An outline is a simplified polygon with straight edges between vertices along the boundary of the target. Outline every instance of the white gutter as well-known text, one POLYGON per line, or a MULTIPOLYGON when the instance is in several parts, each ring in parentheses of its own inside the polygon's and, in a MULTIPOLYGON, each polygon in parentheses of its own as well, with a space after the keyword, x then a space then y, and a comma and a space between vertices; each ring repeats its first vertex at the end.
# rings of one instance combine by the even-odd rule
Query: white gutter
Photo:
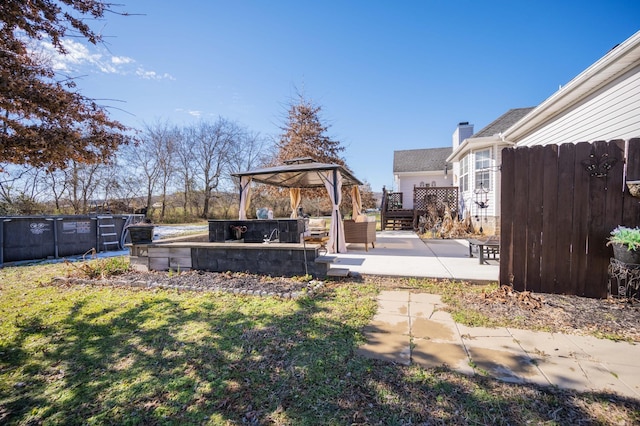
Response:
MULTIPOLYGON (((497 135, 483 137, 469 138, 465 139, 451 155, 446 159, 446 162, 451 163, 458 161, 464 154, 472 149, 477 149, 482 148, 489 147, 497 143, 505 142, 501 140, 499 134, 495 134, 497 135)), ((506 142, 510 144, 510 142, 506 142)))

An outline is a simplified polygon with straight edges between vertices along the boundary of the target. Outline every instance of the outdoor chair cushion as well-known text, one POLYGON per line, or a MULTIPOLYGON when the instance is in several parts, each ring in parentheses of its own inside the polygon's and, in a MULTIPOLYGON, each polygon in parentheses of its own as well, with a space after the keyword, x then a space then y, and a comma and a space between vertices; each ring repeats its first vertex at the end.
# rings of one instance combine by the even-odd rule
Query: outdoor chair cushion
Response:
POLYGON ((315 234, 322 233, 326 232, 326 220, 321 218, 310 218, 309 221, 308 231, 312 234, 315 234))
POLYGON ((354 220, 356 223, 367 222, 375 222, 376 220, 375 216, 361 215, 357 215, 354 220))

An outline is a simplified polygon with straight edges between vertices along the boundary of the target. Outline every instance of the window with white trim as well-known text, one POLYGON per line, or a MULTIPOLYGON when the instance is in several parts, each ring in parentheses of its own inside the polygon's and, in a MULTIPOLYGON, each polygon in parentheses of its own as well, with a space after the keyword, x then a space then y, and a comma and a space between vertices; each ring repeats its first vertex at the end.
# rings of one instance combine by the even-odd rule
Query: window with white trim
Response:
POLYGON ((475 183, 476 189, 481 187, 487 190, 491 190, 491 175, 490 171, 491 167, 491 152, 490 148, 485 150, 475 152, 475 183))
POLYGON ((460 169, 459 186, 460 192, 465 192, 469 190, 469 154, 461 159, 460 164, 460 169))

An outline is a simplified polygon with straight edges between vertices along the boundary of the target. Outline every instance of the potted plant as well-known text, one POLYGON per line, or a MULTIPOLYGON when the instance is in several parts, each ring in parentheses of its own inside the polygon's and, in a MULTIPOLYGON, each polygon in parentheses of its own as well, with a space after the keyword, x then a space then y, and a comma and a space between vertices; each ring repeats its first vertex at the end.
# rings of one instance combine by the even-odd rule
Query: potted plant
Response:
POLYGON ((614 258, 624 263, 635 264, 640 264, 640 228, 638 227, 633 228, 622 226, 617 226, 611 233, 607 245, 612 245, 614 252, 614 258))

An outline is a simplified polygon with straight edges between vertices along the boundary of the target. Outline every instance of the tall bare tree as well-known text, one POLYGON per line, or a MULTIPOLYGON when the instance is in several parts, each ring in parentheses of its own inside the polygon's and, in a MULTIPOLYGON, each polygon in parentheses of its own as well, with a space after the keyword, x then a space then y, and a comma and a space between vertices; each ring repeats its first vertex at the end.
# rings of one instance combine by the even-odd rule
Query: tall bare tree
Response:
POLYGON ((74 161, 70 161, 69 166, 65 169, 67 182, 67 188, 69 195, 69 201, 73 208, 75 214, 87 214, 90 210, 92 201, 98 201, 96 198, 96 193, 100 183, 101 164, 85 164, 74 161))
POLYGON ((127 168, 132 175, 137 177, 138 185, 144 185, 144 197, 146 198, 145 207, 147 210, 147 215, 150 215, 153 203, 153 198, 157 185, 160 172, 160 167, 153 141, 149 135, 144 134, 138 146, 130 145, 124 147, 123 151, 125 160, 127 163, 127 168))
POLYGON ((170 183, 174 176, 176 170, 175 163, 175 153, 177 149, 177 145, 180 134, 177 128, 166 122, 158 122, 152 125, 146 125, 143 140, 153 155, 157 169, 157 182, 160 188, 160 194, 161 208, 159 216, 161 222, 165 219, 168 192, 170 183))
POLYGON ((177 176, 183 193, 182 204, 184 218, 186 219, 190 213, 193 199, 193 193, 195 189, 195 169, 194 138, 189 137, 189 129, 182 129, 178 137, 175 155, 176 153, 177 176))
POLYGON ((50 171, 44 176, 44 181, 53 196, 54 205, 56 213, 60 213, 62 209, 61 200, 67 191, 68 181, 66 178, 66 174, 64 170, 59 169, 50 171))
POLYGON ((212 199, 220 183, 220 179, 228 164, 231 147, 238 142, 241 130, 237 124, 220 117, 214 123, 202 122, 190 128, 188 135, 192 140, 194 149, 195 163, 197 172, 196 179, 201 185, 203 194, 202 218, 208 218, 212 199))

